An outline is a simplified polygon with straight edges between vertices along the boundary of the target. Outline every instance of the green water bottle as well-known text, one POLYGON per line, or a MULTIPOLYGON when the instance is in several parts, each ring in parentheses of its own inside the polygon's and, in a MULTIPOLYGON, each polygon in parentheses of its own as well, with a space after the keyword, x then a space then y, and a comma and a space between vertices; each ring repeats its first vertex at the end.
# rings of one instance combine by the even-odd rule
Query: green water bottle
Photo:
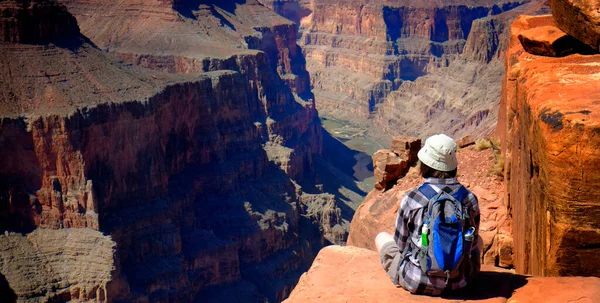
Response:
POLYGON ((422 247, 428 247, 428 241, 429 225, 429 221, 428 221, 423 225, 422 229, 421 240, 422 247))

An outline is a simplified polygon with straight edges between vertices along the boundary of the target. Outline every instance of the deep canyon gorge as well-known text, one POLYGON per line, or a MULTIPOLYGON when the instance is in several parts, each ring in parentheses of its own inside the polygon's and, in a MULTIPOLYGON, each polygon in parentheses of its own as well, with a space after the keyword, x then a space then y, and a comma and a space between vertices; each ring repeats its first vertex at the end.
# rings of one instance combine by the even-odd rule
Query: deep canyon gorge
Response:
MULTIPOLYGON (((599 58, 592 42, 599 28, 592 8, 575 6, 572 0, 431 0, 150 0, 0 0, 0 302, 279 302, 289 297, 290 302, 375 300, 358 275, 381 281, 369 271, 381 270, 372 254, 374 234, 391 227, 402 192, 418 183, 412 156, 426 137, 443 131, 457 139, 466 135, 501 138, 501 147, 483 151, 464 148, 458 158, 468 169, 459 176, 481 199, 486 270, 499 271, 494 265, 517 270, 484 276, 485 283, 509 279, 506 289, 492 293, 507 299, 523 276, 600 276, 598 202, 582 194, 595 192, 599 177, 591 171, 598 167, 596 105, 599 58), (588 33, 572 25, 573 10, 592 14, 588 33), (569 34, 588 45, 573 49, 560 44, 569 34), (503 166, 503 178, 489 173, 492 165, 503 166), (387 178, 402 160, 404 172, 387 178), (343 274, 342 290, 326 283, 337 280, 343 274), (357 286, 358 295, 344 286, 357 286)), ((600 278, 575 278, 574 286, 585 298, 600 294, 600 278)), ((523 289, 539 287, 563 283, 559 278, 534 277, 523 289)))

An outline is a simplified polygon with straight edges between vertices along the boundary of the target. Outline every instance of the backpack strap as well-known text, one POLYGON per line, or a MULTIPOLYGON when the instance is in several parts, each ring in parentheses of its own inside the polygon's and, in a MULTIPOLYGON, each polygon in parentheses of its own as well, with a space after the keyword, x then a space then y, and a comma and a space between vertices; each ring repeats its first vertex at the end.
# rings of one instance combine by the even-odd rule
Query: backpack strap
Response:
POLYGON ((469 192, 468 191, 465 187, 461 185, 451 196, 459 202, 462 203, 465 197, 467 196, 469 192))
POLYGON ((463 201, 469 193, 469 192, 465 187, 461 185, 451 196, 459 202, 461 207, 460 207, 462 215, 464 220, 469 220, 470 214, 469 216, 469 211, 465 211, 464 208, 463 201))
POLYGON ((429 183, 426 182, 422 184, 418 189, 428 200, 430 200, 437 195, 437 192, 433 189, 429 183))

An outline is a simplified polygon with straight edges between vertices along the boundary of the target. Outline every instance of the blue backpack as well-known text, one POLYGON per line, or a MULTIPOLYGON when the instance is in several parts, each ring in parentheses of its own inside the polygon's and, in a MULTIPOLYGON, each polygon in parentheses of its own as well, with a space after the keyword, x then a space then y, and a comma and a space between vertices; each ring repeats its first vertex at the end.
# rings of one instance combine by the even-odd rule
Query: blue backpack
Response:
POLYGON ((446 285, 449 280, 459 277, 461 273, 461 263, 465 257, 470 256, 474 227, 469 226, 470 222, 467 210, 463 210, 462 202, 469 192, 464 186, 460 186, 454 193, 450 194, 443 191, 437 193, 428 183, 424 183, 418 190, 429 200, 427 208, 424 213, 421 242, 421 246, 418 250, 417 256, 422 270, 429 276, 446 277, 446 285))

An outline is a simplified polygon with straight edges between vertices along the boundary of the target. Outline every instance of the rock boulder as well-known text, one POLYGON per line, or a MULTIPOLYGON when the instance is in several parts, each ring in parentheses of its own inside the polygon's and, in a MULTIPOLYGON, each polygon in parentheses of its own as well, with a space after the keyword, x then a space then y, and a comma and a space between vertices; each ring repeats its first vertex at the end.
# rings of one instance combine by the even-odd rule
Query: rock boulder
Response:
POLYGON ((409 168, 409 165, 407 161, 397 154, 387 149, 381 149, 374 153, 373 158, 374 173, 376 181, 375 188, 379 190, 386 190, 392 187, 399 178, 405 175, 409 168))
POLYGON ((600 2, 596 0, 550 0, 549 3, 552 10, 553 19, 557 26, 564 31, 578 40, 586 44, 596 51, 600 51, 600 2))
POLYGON ((586 45, 554 26, 540 26, 522 32, 518 37, 524 49, 531 54, 543 56, 559 57, 569 55, 577 52, 580 53, 592 53, 591 49, 586 45))
POLYGON ((471 135, 467 135, 456 141, 458 147, 462 148, 470 146, 475 144, 475 141, 471 135))
POLYGON ((418 161, 417 154, 421 147, 421 141, 419 138, 404 136, 397 136, 392 138, 391 151, 397 154, 406 159, 410 166, 414 166, 418 161))

